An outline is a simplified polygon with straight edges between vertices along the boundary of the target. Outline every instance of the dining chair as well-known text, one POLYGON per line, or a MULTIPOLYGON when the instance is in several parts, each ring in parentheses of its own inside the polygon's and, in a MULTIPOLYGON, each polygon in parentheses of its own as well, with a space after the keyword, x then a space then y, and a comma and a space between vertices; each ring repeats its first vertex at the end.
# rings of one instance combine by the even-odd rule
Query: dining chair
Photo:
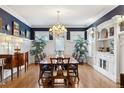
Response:
MULTIPOLYGON (((65 60, 70 61, 70 58, 66 58, 59 57, 55 58, 50 58, 52 69, 52 87, 55 87, 57 85, 64 85, 64 87, 68 87, 68 82, 67 71, 68 70, 64 69, 64 64, 65 60), (56 65, 57 69, 55 69, 55 67, 56 65), (60 81, 62 82, 59 82, 60 81)), ((68 62, 67 61, 67 63, 68 63, 68 62)))
MULTIPOLYGON (((74 77, 74 82, 75 82, 77 78, 77 83, 79 83, 79 79, 80 81, 79 77, 78 64, 73 64, 73 61, 71 65, 68 61, 67 70, 69 80, 73 79, 74 77)), ((74 61, 76 61, 75 59, 74 61)))
MULTIPOLYGON (((51 67, 51 65, 41 64, 39 62, 39 68, 40 66, 39 72, 39 76, 38 83, 40 87, 43 83, 43 87, 44 85, 46 87, 48 84, 49 83, 52 81, 52 75, 51 70, 52 72, 51 67), (41 85, 41 83, 42 83, 42 84, 41 85)), ((44 61, 46 61, 45 59, 44 61)))

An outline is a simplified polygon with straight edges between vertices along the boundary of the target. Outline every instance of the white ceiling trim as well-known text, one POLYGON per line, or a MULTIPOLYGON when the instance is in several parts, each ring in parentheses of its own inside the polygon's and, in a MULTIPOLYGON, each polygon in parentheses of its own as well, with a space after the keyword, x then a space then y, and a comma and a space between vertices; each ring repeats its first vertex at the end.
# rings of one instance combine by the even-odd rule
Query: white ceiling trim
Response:
POLYGON ((31 27, 31 25, 22 17, 15 12, 11 9, 9 8, 5 5, 0 5, 0 9, 1 8, 15 17, 26 24, 27 25, 31 27))

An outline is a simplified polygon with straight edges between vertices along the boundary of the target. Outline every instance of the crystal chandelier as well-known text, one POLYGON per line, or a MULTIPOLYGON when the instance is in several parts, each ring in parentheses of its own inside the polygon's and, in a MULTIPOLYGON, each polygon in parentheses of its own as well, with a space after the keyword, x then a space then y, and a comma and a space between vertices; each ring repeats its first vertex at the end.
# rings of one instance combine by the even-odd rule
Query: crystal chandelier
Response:
POLYGON ((60 11, 57 11, 57 24, 53 25, 49 30, 50 34, 54 35, 55 36, 59 36, 64 35, 65 32, 67 32, 67 30, 64 25, 60 24, 59 19, 60 15, 59 17, 60 11))

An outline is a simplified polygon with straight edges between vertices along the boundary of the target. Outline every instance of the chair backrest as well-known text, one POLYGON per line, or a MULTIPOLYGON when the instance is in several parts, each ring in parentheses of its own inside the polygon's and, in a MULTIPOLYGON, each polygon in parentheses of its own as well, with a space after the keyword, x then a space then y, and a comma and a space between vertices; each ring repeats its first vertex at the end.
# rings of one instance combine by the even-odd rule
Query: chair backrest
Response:
POLYGON ((64 64, 64 61, 66 61, 66 64, 70 62, 70 57, 65 58, 61 57, 56 57, 58 58, 50 58, 51 64, 64 64))
POLYGON ((64 62, 65 60, 67 65, 68 64, 70 63, 70 57, 66 57, 68 58, 64 58, 64 62))
POLYGON ((50 58, 51 64, 52 70, 51 68, 52 72, 51 70, 53 76, 53 71, 58 69, 58 70, 62 69, 61 70, 62 73, 64 69, 65 71, 64 67, 65 65, 63 64, 69 64, 70 60, 70 58, 56 57, 58 58, 50 58), (57 69, 53 68, 56 67, 57 67, 57 69), (60 67, 62 68, 59 68, 60 67))
POLYGON ((56 57, 58 58, 50 58, 51 64, 52 66, 54 64, 64 66, 64 62, 66 64, 69 64, 70 60, 70 57, 66 58, 60 57, 56 57))

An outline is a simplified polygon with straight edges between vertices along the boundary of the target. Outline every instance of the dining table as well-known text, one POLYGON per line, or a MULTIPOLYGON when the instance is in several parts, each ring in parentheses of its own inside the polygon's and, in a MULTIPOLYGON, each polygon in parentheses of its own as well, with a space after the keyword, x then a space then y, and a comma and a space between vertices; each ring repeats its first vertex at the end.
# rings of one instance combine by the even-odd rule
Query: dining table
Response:
MULTIPOLYGON (((46 58, 41 61, 40 60, 39 66, 40 64, 40 70, 42 70, 42 67, 45 65, 51 65, 51 64, 55 66, 57 65, 57 61, 54 61, 52 64, 50 58, 57 58, 59 56, 53 55, 48 55, 46 58)), ((60 57, 66 58, 70 58, 69 64, 73 65, 75 65, 78 69, 78 66, 79 62, 74 58, 70 55, 65 55, 60 57)), ((64 66, 68 65, 68 62, 66 61, 65 60, 63 64, 66 65, 64 66)), ((63 76, 56 76, 56 78, 62 78, 63 76)), ((67 74, 66 76, 64 76, 64 78, 68 78, 67 74)), ((67 69, 66 68, 66 70, 67 70, 67 69)))
MULTIPOLYGON (((41 63, 38 64, 45 65, 50 65, 51 63, 50 58, 57 58, 59 56, 54 55, 48 55, 46 58, 39 62, 41 63)), ((78 65, 79 63, 77 60, 70 55, 66 55, 62 56, 59 57, 67 58, 70 58, 70 60, 69 64, 73 64, 78 65)), ((66 62, 65 60, 64 64, 68 64, 67 60, 66 62)), ((58 63, 56 62, 52 63, 56 65, 58 63)))

